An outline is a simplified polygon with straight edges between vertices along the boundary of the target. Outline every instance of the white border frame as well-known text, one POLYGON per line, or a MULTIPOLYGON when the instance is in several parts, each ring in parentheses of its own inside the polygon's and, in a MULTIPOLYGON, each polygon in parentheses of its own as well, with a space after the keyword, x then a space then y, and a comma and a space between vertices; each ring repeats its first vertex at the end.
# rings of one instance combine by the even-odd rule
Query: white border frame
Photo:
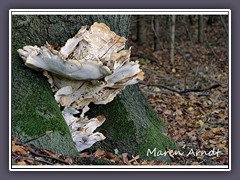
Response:
POLYGON ((9 170, 12 171, 231 171, 231 10, 229 9, 10 9, 9 12, 9 103, 9 166, 9 170), (229 165, 217 166, 209 165, 211 166, 205 165, 190 166, 188 165, 178 166, 172 165, 150 166, 142 166, 116 165, 112 166, 108 165, 96 165, 92 166, 86 165, 73 166, 69 165, 63 166, 34 166, 36 165, 26 166, 12 165, 11 156, 11 101, 11 77, 11 40, 11 27, 12 29, 11 21, 12 15, 81 15, 79 14, 90 15, 99 14, 112 15, 110 14, 119 15, 168 15, 172 14, 181 15, 188 15, 192 14, 197 15, 229 15, 229 74, 229 157, 229 165))

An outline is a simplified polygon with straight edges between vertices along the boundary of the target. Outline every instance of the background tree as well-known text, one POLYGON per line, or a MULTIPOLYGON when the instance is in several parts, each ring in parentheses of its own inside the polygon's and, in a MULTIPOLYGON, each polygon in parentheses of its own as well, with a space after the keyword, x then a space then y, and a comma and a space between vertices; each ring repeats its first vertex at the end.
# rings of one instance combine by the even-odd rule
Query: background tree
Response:
POLYGON ((137 20, 137 35, 138 43, 141 45, 145 43, 147 43, 148 39, 148 35, 147 37, 148 33, 147 31, 148 29, 148 25, 146 19, 145 20, 144 16, 136 16, 138 17, 137 20))
POLYGON ((175 25, 176 15, 172 15, 171 18, 171 41, 170 56, 170 62, 173 66, 174 62, 174 51, 175 37, 175 25))
MULTIPOLYGON (((12 18, 12 135, 17 136, 24 140, 37 136, 49 130, 54 132, 31 142, 38 147, 43 147, 67 155, 77 155, 71 136, 58 107, 46 78, 39 73, 27 68, 19 56, 16 50, 26 45, 35 45, 42 46, 46 41, 50 44, 59 46, 63 46, 67 39, 75 35, 80 28, 85 25, 91 25, 95 22, 102 22, 108 25, 116 34, 127 37, 130 20, 130 16, 124 15, 97 15, 91 16, 77 15, 73 16, 67 15, 44 15, 38 16, 14 15, 12 18)), ((147 150, 157 148, 163 151, 167 148, 176 148, 173 141, 165 135, 166 129, 165 125, 157 116, 153 110, 149 105, 140 90, 137 84, 127 88, 110 103, 106 105, 91 105, 91 109, 87 116, 92 117, 103 114, 107 119, 99 129, 107 138, 93 146, 92 149, 100 148, 107 151, 112 151, 117 148, 121 152, 126 152, 132 155, 140 155, 141 157, 154 158, 153 156, 146 157, 147 150)), ((170 158, 162 156, 156 158, 166 158, 167 161, 170 158)))
POLYGON ((198 32, 198 40, 201 44, 204 40, 204 24, 203 17, 204 16, 200 15, 198 17, 198 29, 199 27, 198 32))

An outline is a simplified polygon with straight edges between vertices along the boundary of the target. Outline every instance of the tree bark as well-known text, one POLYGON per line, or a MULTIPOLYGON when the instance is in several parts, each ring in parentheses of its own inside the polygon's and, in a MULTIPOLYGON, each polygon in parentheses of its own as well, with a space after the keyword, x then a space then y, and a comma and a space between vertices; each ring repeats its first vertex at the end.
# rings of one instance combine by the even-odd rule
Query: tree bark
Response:
MULTIPOLYGON (((74 155, 73 143, 70 139, 70 135, 60 111, 55 101, 46 78, 39 73, 27 68, 17 54, 16 50, 26 45, 43 45, 47 40, 49 44, 56 44, 62 46, 65 44, 66 40, 75 35, 83 25, 91 25, 95 22, 102 22, 108 25, 116 34, 127 37, 130 20, 130 16, 124 15, 92 15, 88 16, 80 15, 63 15, 59 16, 55 15, 28 16, 20 15, 16 15, 12 17, 12 120, 13 134, 25 139, 38 135, 46 131, 53 130, 54 132, 52 135, 33 142, 36 146, 51 149, 64 154, 70 153, 74 155)), ((98 130, 104 134, 107 138, 103 141, 96 143, 91 149, 100 148, 107 151, 112 151, 117 148, 121 154, 125 152, 131 155, 139 155, 143 158, 150 159, 162 159, 169 160, 168 156, 154 157, 153 155, 147 156, 147 150, 156 148, 163 151, 168 147, 176 149, 173 141, 165 135, 166 131, 166 126, 157 116, 153 110, 149 105, 140 90, 138 85, 128 87, 110 103, 106 105, 91 105, 90 110, 87 115, 91 117, 102 114, 106 117, 106 121, 98 130)))
POLYGON ((203 15, 199 15, 198 19, 199 17, 198 22, 198 39, 200 43, 202 43, 204 38, 204 26, 203 19, 203 15))
POLYGON ((154 30, 154 35, 155 33, 154 40, 154 50, 156 51, 161 49, 160 34, 159 36, 160 32, 160 23, 159 16, 154 16, 154 28, 153 26, 154 30))
POLYGON ((145 17, 143 16, 138 16, 137 26, 138 30, 137 28, 137 34, 138 44, 141 45, 146 43, 147 41, 147 26, 146 22, 147 24, 145 17))
POLYGON ((175 23, 176 15, 172 15, 171 18, 171 41, 170 56, 170 62, 173 66, 174 62, 174 52, 175 38, 175 23))

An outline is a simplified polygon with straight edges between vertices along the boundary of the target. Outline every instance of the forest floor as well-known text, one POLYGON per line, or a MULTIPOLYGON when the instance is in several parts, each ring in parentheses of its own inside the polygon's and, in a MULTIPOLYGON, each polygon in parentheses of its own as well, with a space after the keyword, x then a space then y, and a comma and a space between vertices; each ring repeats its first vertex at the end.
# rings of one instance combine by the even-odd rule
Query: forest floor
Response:
MULTIPOLYGON (((161 48, 158 50, 153 50, 153 42, 149 41, 142 45, 138 46, 133 41, 129 44, 138 48, 133 48, 133 59, 139 60, 142 66, 141 67, 145 73, 145 79, 140 84, 142 90, 151 105, 159 116, 168 125, 168 136, 172 138, 178 146, 190 150, 192 149, 209 152, 212 150, 218 150, 222 152, 220 156, 209 156, 210 154, 201 156, 176 158, 173 164, 216 165, 228 165, 229 111, 229 78, 228 74, 229 70, 228 65, 228 36, 220 20, 211 25, 205 25, 205 38, 203 43, 198 43, 196 39, 187 36, 185 23, 180 19, 183 25, 176 26, 176 35, 174 65, 169 64, 170 50, 170 45, 169 41, 158 42, 161 48)), ((197 28, 197 24, 188 27, 193 33, 197 28)), ((135 39, 134 26, 131 40, 135 39)), ((159 34, 167 35, 162 26, 163 31, 159 34)))
MULTIPOLYGON (((229 89, 228 42, 228 37, 220 21, 210 26, 205 26, 205 42, 199 43, 194 38, 187 35, 185 26, 176 26, 176 39, 175 48, 174 65, 169 64, 170 45, 169 41, 163 39, 161 43, 161 49, 153 50, 154 38, 147 43, 140 45, 136 42, 136 24, 132 23, 131 32, 129 39, 129 45, 132 46, 132 60, 138 60, 145 74, 145 79, 140 84, 141 89, 150 104, 158 115, 166 124, 168 128, 168 136, 173 139, 177 146, 186 150, 204 151, 207 153, 213 150, 222 152, 218 155, 206 154, 188 157, 184 156, 172 156, 172 162, 168 163, 164 162, 145 161, 138 156, 129 158, 126 153, 121 154, 108 152, 98 149, 92 154, 84 153, 81 157, 102 159, 113 163, 131 165, 228 165, 229 161, 228 154, 229 144, 228 140, 229 136, 229 89)), ((61 155, 45 149, 38 149, 32 146, 21 143, 18 138, 12 138, 12 159, 19 165, 30 165, 34 164, 47 165, 57 165, 74 165, 79 164, 79 158, 64 157, 61 155)), ((188 31, 193 32, 198 26, 192 25, 188 31)), ((166 36, 166 31, 162 30, 161 34, 166 36)))

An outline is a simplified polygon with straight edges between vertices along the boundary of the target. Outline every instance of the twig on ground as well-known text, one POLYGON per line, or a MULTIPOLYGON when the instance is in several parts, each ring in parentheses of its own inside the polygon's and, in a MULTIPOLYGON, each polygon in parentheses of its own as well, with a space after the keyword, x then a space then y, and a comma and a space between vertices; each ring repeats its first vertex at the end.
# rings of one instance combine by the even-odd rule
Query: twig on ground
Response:
POLYGON ((191 92, 201 92, 209 90, 223 86, 219 84, 217 84, 213 85, 207 88, 199 89, 189 89, 181 90, 183 91, 177 90, 172 88, 161 84, 153 83, 144 82, 140 82, 140 84, 147 86, 154 86, 163 88, 169 90, 173 92, 175 92, 182 95, 183 94, 185 94, 191 92))
POLYGON ((24 156, 19 156, 19 155, 15 158, 14 159, 14 160, 21 159, 31 160, 35 162, 34 163, 36 162, 45 163, 49 165, 53 165, 54 164, 50 162, 42 159, 38 159, 24 156))
POLYGON ((164 85, 160 84, 152 83, 144 82, 140 82, 138 83, 146 86, 154 86, 163 88, 169 90, 173 92, 179 93, 179 91, 164 85))
POLYGON ((56 160, 67 165, 71 165, 70 164, 63 160, 58 158, 46 155, 35 152, 33 149, 29 148, 28 147, 29 152, 37 156, 48 158, 55 160, 56 160))

